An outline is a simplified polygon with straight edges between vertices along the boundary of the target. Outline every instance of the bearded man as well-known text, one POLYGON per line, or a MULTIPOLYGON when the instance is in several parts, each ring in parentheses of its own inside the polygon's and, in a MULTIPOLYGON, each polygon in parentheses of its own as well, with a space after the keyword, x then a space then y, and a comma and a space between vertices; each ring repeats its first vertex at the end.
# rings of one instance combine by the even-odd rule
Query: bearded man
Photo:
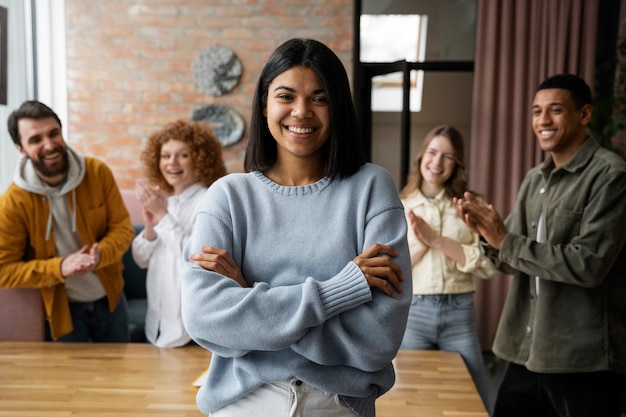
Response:
POLYGON ((130 218, 110 169, 102 161, 80 155, 66 145, 62 133, 61 121, 55 112, 43 103, 36 101, 26 101, 8 117, 8 131, 21 156, 12 183, 0 199, 0 287, 10 288, 21 287, 37 288, 41 290, 45 313, 47 339, 68 342, 129 342, 127 302, 123 293, 122 258, 134 235, 130 218))

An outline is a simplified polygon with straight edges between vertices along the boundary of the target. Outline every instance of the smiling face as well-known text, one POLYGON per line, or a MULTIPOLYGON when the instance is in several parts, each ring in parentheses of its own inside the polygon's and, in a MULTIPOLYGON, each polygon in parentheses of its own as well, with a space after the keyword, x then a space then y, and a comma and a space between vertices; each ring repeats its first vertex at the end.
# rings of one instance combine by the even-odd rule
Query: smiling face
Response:
POLYGON ((197 181, 193 171, 193 161, 191 155, 191 151, 188 144, 182 141, 171 139, 162 144, 159 165, 160 170, 166 182, 174 188, 174 194, 179 194, 197 181))
POLYGON ((40 119, 23 118, 18 121, 18 129, 20 137, 20 145, 17 147, 21 154, 31 160, 37 174, 43 181, 53 186, 58 184, 64 180, 68 173, 69 165, 66 145, 63 138, 61 128, 57 121, 52 116, 40 119))
POLYGON ((290 161, 314 161, 318 164, 321 160, 321 149, 330 136, 330 115, 327 94, 323 89, 316 75, 311 69, 299 66, 289 69, 274 78, 269 86, 267 103, 264 113, 267 119, 268 127, 270 132, 277 143, 277 163, 284 163, 290 161))
POLYGON ((564 89, 553 88, 540 90, 535 94, 532 110, 532 126, 542 151, 550 152, 556 165, 560 166, 572 156, 584 140, 587 134, 586 129, 591 117, 591 106, 585 105, 577 109, 569 91, 564 89))
POLYGON ((421 186, 421 192, 429 197, 435 197, 444 187, 445 182, 450 178, 456 166, 455 151, 451 142, 446 136, 434 136, 428 144, 421 159, 420 170, 423 180, 421 186))

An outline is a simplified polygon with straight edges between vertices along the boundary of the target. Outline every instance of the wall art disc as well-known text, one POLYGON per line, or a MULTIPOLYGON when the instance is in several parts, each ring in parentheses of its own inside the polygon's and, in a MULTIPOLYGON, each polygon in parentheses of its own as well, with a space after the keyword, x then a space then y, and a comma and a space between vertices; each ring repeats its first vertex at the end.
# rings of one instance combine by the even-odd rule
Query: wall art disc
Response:
POLYGON ((229 92, 238 84, 242 71, 242 64, 232 49, 222 46, 212 46, 202 51, 195 59, 193 65, 194 80, 199 91, 216 96, 221 96, 229 92))
POLYGON ((199 108, 192 113, 192 121, 203 121, 209 124, 218 140, 221 142, 222 146, 229 146, 239 141, 243 134, 244 128, 244 122, 242 116, 233 109, 226 105, 219 105, 213 104, 199 108))

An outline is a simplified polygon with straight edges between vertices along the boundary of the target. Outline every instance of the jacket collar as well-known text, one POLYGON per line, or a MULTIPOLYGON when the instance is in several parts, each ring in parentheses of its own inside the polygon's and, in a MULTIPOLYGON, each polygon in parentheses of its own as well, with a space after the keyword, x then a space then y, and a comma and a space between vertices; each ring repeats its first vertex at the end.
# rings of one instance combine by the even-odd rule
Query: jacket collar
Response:
MULTIPOLYGON (((590 136, 587 136, 578 149, 567 162, 560 167, 560 168, 569 172, 575 172, 584 168, 592 157, 595 152, 600 146, 596 140, 590 136)), ((544 176, 545 177, 549 176, 551 172, 555 169, 555 165, 551 156, 550 155, 541 163, 540 168, 544 176)))

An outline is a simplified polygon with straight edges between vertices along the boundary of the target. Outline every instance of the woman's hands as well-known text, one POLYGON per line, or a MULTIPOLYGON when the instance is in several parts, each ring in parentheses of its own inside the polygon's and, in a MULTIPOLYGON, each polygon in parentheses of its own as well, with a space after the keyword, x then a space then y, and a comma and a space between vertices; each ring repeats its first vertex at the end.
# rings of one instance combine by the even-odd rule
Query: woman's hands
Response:
MULTIPOLYGON (((387 295, 393 298, 393 291, 399 292, 403 291, 401 284, 404 279, 401 269, 390 257, 398 256, 394 249, 387 245, 375 244, 353 259, 362 271, 370 287, 382 290, 387 295)), ((189 261, 207 270, 229 277, 245 288, 249 287, 240 269, 226 250, 210 246, 201 246, 201 254, 190 254, 189 261)))
MULTIPOLYGON (((428 248, 431 248, 442 253, 447 257, 453 260, 461 265, 465 265, 466 259, 463 249, 459 243, 438 234, 422 217, 415 214, 411 211, 409 211, 407 216, 411 227, 418 241, 428 248)), ((425 250, 421 252, 420 257, 424 254, 425 250)), ((412 262, 414 262, 413 257, 413 251, 412 254, 412 262)))
POLYGON ((201 246, 201 254, 190 254, 189 261, 201 267, 206 270, 212 271, 231 278, 244 288, 248 288, 248 285, 244 278, 240 269, 226 250, 220 248, 209 246, 201 246))
POLYGON ((373 244, 361 254, 354 258, 353 260, 362 271, 368 283, 371 288, 377 288, 381 290, 390 297, 393 297, 393 291, 402 292, 401 282, 405 280, 400 267, 390 258, 398 255, 396 251, 390 246, 379 244, 373 244))
POLYGON ((159 187, 151 188, 142 180, 136 180, 136 194, 142 206, 142 216, 144 221, 145 227, 143 234, 146 239, 151 241, 157 238, 154 228, 163 217, 168 214, 167 207, 167 199, 168 197, 159 187))
POLYGON ((438 239, 440 237, 422 217, 415 214, 411 211, 409 211, 408 216, 411 228, 418 240, 428 247, 433 247, 438 239))

